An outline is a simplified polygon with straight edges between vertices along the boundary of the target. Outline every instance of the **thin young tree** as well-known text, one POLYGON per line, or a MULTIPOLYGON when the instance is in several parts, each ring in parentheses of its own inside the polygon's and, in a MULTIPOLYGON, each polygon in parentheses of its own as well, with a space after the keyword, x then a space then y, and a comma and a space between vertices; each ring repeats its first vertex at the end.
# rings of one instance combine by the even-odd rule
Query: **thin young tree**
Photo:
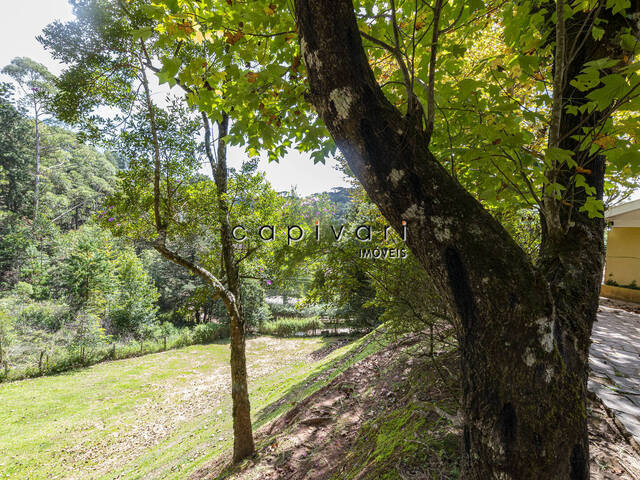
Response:
POLYGON ((45 66, 29 58, 23 57, 14 58, 11 63, 3 68, 2 72, 12 78, 22 92, 22 96, 19 102, 33 114, 35 129, 35 173, 33 218, 35 227, 39 211, 39 199, 41 168, 40 164, 41 156, 41 123, 51 110, 51 101, 55 91, 55 78, 45 66))
MULTIPOLYGON (((234 461, 240 461, 255 452, 250 413, 245 348, 245 325, 240 293, 239 264, 256 250, 248 247, 241 258, 236 258, 229 217, 227 150, 226 138, 230 118, 223 112, 217 122, 217 140, 212 139, 210 118, 204 113, 200 114, 205 134, 205 151, 214 177, 223 267, 219 274, 196 259, 181 255, 175 244, 175 229, 179 224, 176 199, 189 182, 173 179, 170 164, 180 155, 195 158, 183 144, 172 142, 169 123, 158 117, 161 111, 153 100, 153 85, 148 76, 159 70, 152 64, 163 51, 154 48, 154 39, 151 34, 153 23, 139 8, 140 3, 93 0, 76 5, 77 21, 65 24, 55 23, 46 28, 40 40, 70 67, 61 77, 60 85, 61 93, 56 100, 58 114, 69 121, 83 121, 89 132, 99 133, 104 126, 113 127, 115 122, 101 120, 92 115, 92 108, 105 103, 124 112, 117 127, 121 129, 131 123, 137 112, 145 131, 139 134, 137 154, 151 157, 152 193, 152 231, 145 230, 144 234, 156 250, 168 260, 189 270, 213 289, 214 298, 223 300, 230 320, 231 346, 231 371, 234 435, 234 461), (108 29, 102 22, 110 22, 108 29)), ((117 209, 109 214, 116 215, 117 209)))

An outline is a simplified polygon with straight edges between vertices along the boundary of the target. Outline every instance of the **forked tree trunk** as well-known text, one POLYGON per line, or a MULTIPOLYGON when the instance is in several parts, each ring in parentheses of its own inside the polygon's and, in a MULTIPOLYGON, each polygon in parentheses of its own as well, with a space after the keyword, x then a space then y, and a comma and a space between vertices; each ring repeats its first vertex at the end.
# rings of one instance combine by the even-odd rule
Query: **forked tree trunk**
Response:
POLYGON ((228 132, 228 116, 223 113, 223 120, 219 123, 218 156, 217 163, 211 151, 211 135, 209 122, 207 116, 203 114, 205 133, 205 149, 212 168, 217 189, 223 261, 227 276, 228 288, 208 270, 170 250, 166 244, 166 223, 162 216, 160 205, 161 164, 160 147, 154 110, 145 67, 152 64, 144 43, 141 39, 141 52, 147 63, 140 59, 141 74, 153 143, 154 175, 154 220, 159 237, 154 246, 156 250, 169 260, 188 269, 214 288, 217 297, 222 298, 230 318, 230 361, 231 365, 234 441, 233 461, 237 462, 252 455, 255 451, 250 415, 245 352, 244 323, 241 306, 238 270, 234 256, 228 205, 226 199, 228 173, 226 161, 226 144, 223 138, 228 132))
MULTIPOLYGON (((401 232, 403 220, 408 222, 407 245, 430 273, 454 320, 461 352, 462 408, 464 415, 462 478, 477 480, 499 479, 524 480, 585 480, 589 478, 586 396, 587 359, 590 330, 595 317, 602 264, 603 222, 582 218, 565 235, 546 240, 541 269, 536 268, 501 225, 446 171, 428 149, 421 121, 402 114, 387 100, 375 80, 362 45, 351 0, 296 0, 295 4, 300 43, 309 76, 310 98, 357 178, 392 226, 401 232)), ((604 169, 596 160, 589 181, 601 191, 604 169)), ((584 62, 588 52, 573 61, 584 62)))

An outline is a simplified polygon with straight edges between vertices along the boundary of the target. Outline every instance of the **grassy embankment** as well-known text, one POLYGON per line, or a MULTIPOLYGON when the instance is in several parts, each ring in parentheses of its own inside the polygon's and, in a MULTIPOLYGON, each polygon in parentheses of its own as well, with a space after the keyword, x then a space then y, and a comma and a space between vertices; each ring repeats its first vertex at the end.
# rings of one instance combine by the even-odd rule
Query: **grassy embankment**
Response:
MULTIPOLYGON (((227 343, 203 345, 128 359, 103 363, 80 371, 0 385, 0 479, 49 479, 62 478, 95 479, 125 478, 129 479, 180 478, 230 448, 232 427, 227 343)), ((322 357, 334 340, 319 338, 278 339, 266 336, 248 340, 247 352, 252 406, 257 428, 290 408, 299 399, 320 388, 343 370, 381 346, 372 341, 361 349, 362 339, 322 357)))

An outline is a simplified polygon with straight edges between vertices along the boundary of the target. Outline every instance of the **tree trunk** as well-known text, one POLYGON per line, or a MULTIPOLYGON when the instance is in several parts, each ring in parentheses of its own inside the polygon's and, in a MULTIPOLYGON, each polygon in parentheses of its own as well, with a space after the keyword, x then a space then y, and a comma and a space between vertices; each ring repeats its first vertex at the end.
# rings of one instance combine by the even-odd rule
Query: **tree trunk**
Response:
MULTIPOLYGON (((213 274, 201 266, 169 250, 166 245, 166 225, 161 217, 160 204, 160 159, 159 144, 149 86, 145 68, 152 64, 143 40, 140 39, 141 53, 140 64, 154 146, 154 213, 156 229, 161 236, 154 246, 164 257, 192 271, 215 289, 216 295, 222 298, 230 318, 230 333, 233 417, 234 429, 234 463, 254 454, 255 448, 253 438, 248 393, 244 334, 245 328, 240 298, 240 288, 237 265, 234 256, 228 205, 226 199, 228 173, 226 159, 227 148, 224 138, 228 132, 229 117, 224 111, 219 125, 218 156, 217 163, 211 150, 211 136, 209 120, 206 114, 202 113, 205 130, 205 151, 210 162, 217 189, 218 203, 220 214, 221 238, 223 262, 224 268, 227 273, 228 289, 213 274)), ((191 91, 178 81, 187 93, 191 91)))
POLYGON ((34 105, 35 115, 35 126, 36 140, 35 151, 36 161, 35 178, 34 201, 34 227, 37 221, 39 208, 39 192, 40 170, 40 158, 41 154, 40 149, 40 128, 39 114, 38 110, 37 105, 34 105))
POLYGON ((218 138, 217 160, 214 171, 214 178, 217 189, 221 243, 224 269, 226 273, 228 288, 234 300, 227 308, 230 319, 230 335, 232 390, 234 435, 234 449, 233 460, 237 462, 254 454, 255 449, 252 431, 248 391, 245 346, 245 325, 242 306, 238 266, 235 259, 228 204, 225 198, 227 193, 228 171, 226 158, 227 152, 226 143, 224 139, 228 132, 229 117, 225 112, 218 124, 218 138))
MULTIPOLYGON (((602 263, 602 221, 580 220, 567 234, 546 242, 542 269, 536 269, 501 225, 447 172, 428 149, 428 138, 422 127, 422 119, 402 114, 388 101, 375 80, 363 48, 351 0, 296 0, 295 5, 301 49, 308 70, 311 100, 351 168, 381 212, 399 233, 405 220, 408 226, 407 244, 429 273, 453 317, 461 352, 462 408, 464 414, 462 479, 558 479, 585 480, 589 478, 586 396, 587 358, 590 332, 596 311, 602 263)), ((602 186, 604 169, 595 159, 590 184, 602 186)), ((573 61, 578 71, 588 53, 573 61)))

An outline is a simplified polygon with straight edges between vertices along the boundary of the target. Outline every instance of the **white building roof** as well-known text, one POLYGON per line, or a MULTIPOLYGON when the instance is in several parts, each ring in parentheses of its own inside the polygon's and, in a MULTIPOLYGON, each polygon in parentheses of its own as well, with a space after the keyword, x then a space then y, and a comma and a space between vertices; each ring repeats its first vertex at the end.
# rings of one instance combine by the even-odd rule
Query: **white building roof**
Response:
POLYGON ((640 200, 637 200, 629 202, 623 204, 608 208, 605 213, 605 219, 615 227, 640 227, 640 200))

